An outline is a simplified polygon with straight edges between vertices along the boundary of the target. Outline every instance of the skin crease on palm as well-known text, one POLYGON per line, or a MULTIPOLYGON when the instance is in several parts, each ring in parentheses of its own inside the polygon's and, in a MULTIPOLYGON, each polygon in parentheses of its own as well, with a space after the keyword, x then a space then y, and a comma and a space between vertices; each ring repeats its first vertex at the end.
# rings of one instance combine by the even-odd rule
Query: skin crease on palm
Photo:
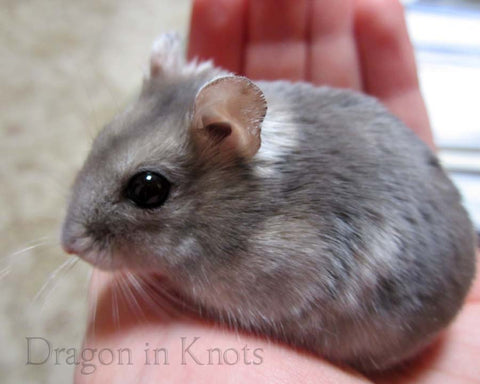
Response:
MULTIPOLYGON (((377 97, 433 148, 433 142, 427 114, 419 88, 413 51, 406 29, 402 6, 395 0, 264 0, 260 1, 234 0, 195 0, 193 6, 188 56, 214 60, 215 64, 253 79, 290 79, 356 89, 377 97)), ((159 316, 147 303, 137 302, 143 308, 140 320, 128 295, 114 294, 116 285, 111 274, 95 271, 91 282, 90 291, 96 304, 95 316, 91 316, 84 347, 99 348, 130 348, 137 359, 132 366, 106 365, 98 364, 94 374, 83 375, 79 365, 75 375, 76 383, 222 383, 235 382, 280 383, 480 383, 480 368, 478 361, 480 354, 480 280, 476 280, 463 309, 454 322, 431 346, 413 361, 393 371, 367 378, 349 369, 338 367, 324 360, 267 340, 229 330, 186 315, 159 316), (189 364, 183 365, 172 357, 181 355, 181 336, 192 342, 194 336, 200 337, 195 349, 204 351, 208 348, 234 348, 240 352, 245 345, 263 350, 263 364, 207 365, 189 364), (147 341, 150 347, 164 347, 172 358, 169 365, 145 365, 143 352, 147 341)))

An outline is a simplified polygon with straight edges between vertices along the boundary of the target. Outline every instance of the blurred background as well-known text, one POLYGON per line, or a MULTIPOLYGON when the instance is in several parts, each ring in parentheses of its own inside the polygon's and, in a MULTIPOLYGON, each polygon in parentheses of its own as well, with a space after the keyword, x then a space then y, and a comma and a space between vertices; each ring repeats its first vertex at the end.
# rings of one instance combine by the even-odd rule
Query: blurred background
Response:
POLYGON ((421 85, 429 113, 441 160, 462 192, 463 198, 478 231, 480 230, 480 1, 466 1, 425 0, 421 1, 405 1, 406 5, 408 27, 415 47, 421 85))
MULTIPOLYGON (((152 40, 161 32, 173 29, 187 36, 190 9, 190 0, 105 0, 68 2, 61 0, 3 0, 0 15, 0 184, 0 383, 71 383, 73 368, 63 362, 56 366, 52 360, 42 365, 27 365, 27 337, 42 337, 49 340, 53 348, 80 348, 86 317, 86 303, 89 268, 82 261, 69 270, 68 264, 49 277, 67 259, 60 249, 58 236, 69 186, 86 155, 93 137, 100 127, 135 96, 139 88, 152 40)), ((460 189, 478 229, 480 225, 480 5, 478 1, 405 1, 408 23, 417 53, 421 83, 442 159, 460 189)))
POLYGON ((190 14, 190 0, 99 0, 75 1, 53 0, 1 0, 0 25, 0 157, 0 277, 0 331, 0 383, 72 383, 73 367, 65 364, 65 359, 55 366, 54 358, 42 365, 27 365, 27 337, 43 337, 51 342, 53 348, 80 348, 86 320, 87 283, 90 268, 82 261, 69 271, 62 269, 49 281, 49 275, 67 259, 59 244, 59 232, 70 184, 86 156, 94 135, 104 123, 136 96, 140 86, 153 39, 163 31, 176 30, 186 36, 190 14))

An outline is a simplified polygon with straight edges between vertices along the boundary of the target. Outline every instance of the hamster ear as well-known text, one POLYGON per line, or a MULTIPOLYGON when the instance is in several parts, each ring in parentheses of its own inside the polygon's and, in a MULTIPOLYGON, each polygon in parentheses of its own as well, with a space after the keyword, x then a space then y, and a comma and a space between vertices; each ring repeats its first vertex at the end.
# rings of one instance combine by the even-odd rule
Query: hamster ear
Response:
POLYGON ((185 63, 184 54, 183 55, 181 36, 175 32, 171 32, 160 35, 156 38, 152 46, 150 61, 150 70, 149 75, 150 79, 166 74, 171 74, 179 71, 185 63))
POLYGON ((191 129, 192 137, 202 153, 212 151, 223 158, 233 156, 242 157, 247 159, 253 157, 261 146, 261 125, 266 114, 267 106, 265 98, 259 87, 247 78, 233 75, 218 78, 211 81, 202 87, 197 94, 194 105, 193 122, 191 129))

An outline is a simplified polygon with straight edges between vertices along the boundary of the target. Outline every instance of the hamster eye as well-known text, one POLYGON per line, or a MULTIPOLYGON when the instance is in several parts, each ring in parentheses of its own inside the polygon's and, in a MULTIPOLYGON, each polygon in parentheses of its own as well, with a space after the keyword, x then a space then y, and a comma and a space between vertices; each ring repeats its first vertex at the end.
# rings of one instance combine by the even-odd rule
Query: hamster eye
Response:
POLYGON ((164 203, 168 196, 170 187, 169 181, 163 176, 157 173, 147 171, 146 171, 135 174, 129 181, 125 190, 125 196, 136 205, 140 208, 148 209, 160 207, 164 203))

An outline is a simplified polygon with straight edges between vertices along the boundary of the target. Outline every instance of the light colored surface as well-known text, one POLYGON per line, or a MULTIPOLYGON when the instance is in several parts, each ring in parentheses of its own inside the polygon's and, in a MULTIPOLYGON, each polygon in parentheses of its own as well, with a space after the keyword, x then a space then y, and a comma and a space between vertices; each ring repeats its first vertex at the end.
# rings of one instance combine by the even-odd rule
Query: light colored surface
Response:
POLYGON ((110 0, 88 1, 39 0, 27 1, 3 0, 0 15, 0 116, 1 122, 0 145, 0 213, 0 277, 8 265, 12 272, 0 280, 0 383, 67 383, 72 381, 73 368, 64 363, 54 366, 54 359, 40 366, 26 366, 27 356, 26 337, 39 336, 49 340, 53 347, 80 347, 86 316, 86 287, 89 267, 80 262, 58 282, 45 300, 43 295, 34 302, 34 297, 48 279, 48 275, 66 259, 58 244, 58 234, 69 186, 89 147, 90 141, 97 129, 134 96, 139 87, 151 44, 156 35, 167 30, 176 30, 186 35, 190 9, 189 0, 110 0), (42 245, 18 254, 12 253, 38 243, 42 245))

